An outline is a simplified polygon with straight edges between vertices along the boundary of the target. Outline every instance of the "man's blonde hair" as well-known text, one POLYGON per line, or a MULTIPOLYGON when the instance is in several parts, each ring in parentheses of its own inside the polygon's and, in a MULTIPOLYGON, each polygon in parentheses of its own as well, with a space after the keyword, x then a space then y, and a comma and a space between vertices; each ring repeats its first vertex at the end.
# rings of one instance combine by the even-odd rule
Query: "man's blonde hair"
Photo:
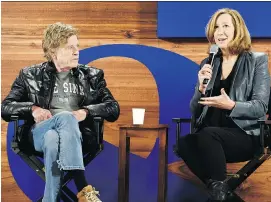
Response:
POLYGON ((55 50, 62 45, 67 43, 68 38, 74 35, 78 36, 78 30, 71 26, 71 25, 60 23, 62 22, 56 22, 58 23, 50 24, 44 31, 44 36, 42 42, 42 47, 44 52, 44 56, 48 61, 52 61, 52 59, 51 54, 54 53, 55 50))
POLYGON ((224 9, 220 9, 213 14, 206 27, 206 36, 210 44, 210 45, 215 44, 214 35, 217 20, 220 15, 225 14, 229 14, 232 18, 232 22, 234 26, 234 35, 233 40, 229 43, 228 47, 231 54, 238 54, 245 51, 249 51, 251 48, 251 39, 250 34, 244 21, 244 20, 238 11, 232 9, 226 8, 222 8, 224 9))

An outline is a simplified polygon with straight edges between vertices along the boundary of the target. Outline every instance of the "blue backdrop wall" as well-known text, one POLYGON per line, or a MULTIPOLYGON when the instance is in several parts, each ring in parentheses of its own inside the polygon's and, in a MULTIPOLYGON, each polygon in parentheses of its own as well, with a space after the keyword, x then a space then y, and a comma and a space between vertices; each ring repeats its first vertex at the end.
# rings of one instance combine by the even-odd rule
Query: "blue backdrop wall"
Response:
POLYGON ((231 8, 236 10, 240 12, 246 23, 252 37, 271 37, 271 28, 270 24, 271 14, 271 2, 202 2, 198 1, 196 2, 158 2, 158 10, 157 33, 158 37, 205 37, 205 27, 213 13, 217 10, 221 8, 231 8))

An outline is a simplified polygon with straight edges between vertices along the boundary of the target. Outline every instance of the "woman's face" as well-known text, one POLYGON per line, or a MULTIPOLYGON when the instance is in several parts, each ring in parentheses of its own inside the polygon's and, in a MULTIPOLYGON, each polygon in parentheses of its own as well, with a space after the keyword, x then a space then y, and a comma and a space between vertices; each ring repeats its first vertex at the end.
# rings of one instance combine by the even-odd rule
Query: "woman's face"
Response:
POLYGON ((217 19, 217 21, 215 26, 214 39, 217 46, 222 50, 227 50, 228 46, 228 44, 232 41, 234 37, 234 33, 235 29, 233 24, 232 21, 232 17, 228 14, 221 14, 217 19))

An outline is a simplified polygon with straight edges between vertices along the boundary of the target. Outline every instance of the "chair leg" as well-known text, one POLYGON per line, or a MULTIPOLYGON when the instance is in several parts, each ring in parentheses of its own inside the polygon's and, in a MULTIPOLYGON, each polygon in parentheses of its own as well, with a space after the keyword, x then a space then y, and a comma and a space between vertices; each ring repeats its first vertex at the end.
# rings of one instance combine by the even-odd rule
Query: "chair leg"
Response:
POLYGON ((44 197, 42 197, 38 199, 37 202, 42 202, 42 198, 44 197))
MULTIPOLYGON (((65 195, 68 193, 64 192, 63 188, 62 191, 60 198, 63 200, 61 201, 68 202, 73 202, 78 200, 76 196, 76 198, 69 198, 70 196, 65 195)), ((69 191, 71 192, 70 189, 69 191)))
POLYGON ((234 190, 250 176, 263 162, 265 162, 268 157, 268 155, 262 155, 261 157, 255 158, 250 161, 235 174, 240 176, 237 178, 232 177, 227 180, 227 182, 229 186, 232 190, 234 190))
POLYGON ((229 197, 231 198, 227 201, 232 202, 246 202, 241 198, 234 192, 232 192, 232 196, 229 197))
POLYGON ((36 172, 39 177, 41 177, 45 182, 45 174, 43 170, 42 171, 42 167, 43 169, 41 162, 37 159, 38 158, 32 155, 31 156, 24 154, 26 153, 20 152, 18 154, 27 164, 29 166, 36 172))
POLYGON ((76 195, 66 186, 64 185, 62 188, 62 193, 64 194, 61 195, 61 199, 63 195, 64 196, 67 197, 67 196, 71 199, 73 199, 70 201, 77 201, 78 200, 76 195))
MULTIPOLYGON (((65 186, 65 187, 62 188, 62 191, 60 197, 63 200, 61 201, 68 202, 73 202, 78 200, 75 194, 65 186)), ((42 202, 43 197, 44 196, 40 197, 37 201, 38 202, 42 202)))
POLYGON ((62 187, 66 186, 72 179, 72 173, 70 172, 68 172, 64 175, 62 183, 62 187))

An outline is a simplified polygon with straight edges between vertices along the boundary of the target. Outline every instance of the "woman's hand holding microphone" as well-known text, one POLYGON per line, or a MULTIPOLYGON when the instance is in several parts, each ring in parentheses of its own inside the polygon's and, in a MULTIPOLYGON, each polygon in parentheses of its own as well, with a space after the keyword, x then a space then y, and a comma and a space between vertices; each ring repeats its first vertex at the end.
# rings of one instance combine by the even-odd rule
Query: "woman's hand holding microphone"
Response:
POLYGON ((199 90, 202 94, 205 94, 206 89, 208 84, 211 79, 212 75, 212 68, 210 64, 205 64, 198 73, 199 87, 198 91, 199 90), (203 83, 204 79, 208 79, 207 85, 203 83))

